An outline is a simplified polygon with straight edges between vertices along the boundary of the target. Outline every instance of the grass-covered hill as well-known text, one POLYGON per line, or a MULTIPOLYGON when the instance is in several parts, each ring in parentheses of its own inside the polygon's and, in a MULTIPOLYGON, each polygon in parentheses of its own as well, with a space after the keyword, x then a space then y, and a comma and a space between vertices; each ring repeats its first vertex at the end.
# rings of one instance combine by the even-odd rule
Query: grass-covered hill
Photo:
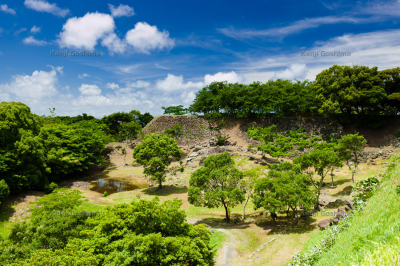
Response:
MULTIPOLYGON (((327 252, 323 253, 319 260, 312 265, 326 266, 329 265, 335 266, 340 265, 400 265, 400 194, 396 193, 396 188, 400 183, 400 167, 398 158, 393 158, 385 175, 375 193, 367 202, 362 211, 353 215, 349 220, 349 226, 337 236, 335 243, 327 252)), ((323 231, 313 236, 305 243, 303 252, 311 252, 313 245, 320 245, 323 238, 331 232, 323 231)))

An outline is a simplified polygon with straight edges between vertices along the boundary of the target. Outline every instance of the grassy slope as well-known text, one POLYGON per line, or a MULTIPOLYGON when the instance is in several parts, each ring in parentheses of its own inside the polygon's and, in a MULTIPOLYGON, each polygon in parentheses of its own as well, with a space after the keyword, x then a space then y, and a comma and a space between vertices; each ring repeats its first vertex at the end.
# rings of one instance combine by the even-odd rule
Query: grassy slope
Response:
MULTIPOLYGON (((374 251, 377 243, 381 243, 390 244, 395 242, 400 233, 400 196, 395 193, 395 189, 396 185, 400 184, 400 164, 397 164, 393 170, 387 172, 381 186, 375 195, 370 198, 367 205, 361 213, 354 216, 348 229, 341 233, 335 244, 321 259, 316 265, 326 266, 327 265, 348 265, 361 263, 366 255, 374 251)), ((318 244, 326 232, 322 232, 313 236, 306 242, 304 251, 307 251, 310 245, 318 244)))

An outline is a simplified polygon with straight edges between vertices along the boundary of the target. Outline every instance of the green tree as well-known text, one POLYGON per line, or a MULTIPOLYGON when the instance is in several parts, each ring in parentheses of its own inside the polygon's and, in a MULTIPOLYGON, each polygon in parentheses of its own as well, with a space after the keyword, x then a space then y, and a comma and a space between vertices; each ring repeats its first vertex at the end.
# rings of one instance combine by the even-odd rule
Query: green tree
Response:
POLYGON ((188 109, 184 108, 183 109, 183 105, 179 105, 177 106, 161 107, 164 111, 164 115, 184 115, 188 113, 188 109))
POLYGON ((204 166, 198 169, 192 173, 189 182, 190 186, 188 192, 188 202, 196 206, 202 206, 210 208, 217 208, 222 206, 225 208, 226 220, 228 223, 230 220, 230 209, 235 206, 244 201, 244 193, 240 188, 240 183, 243 178, 243 173, 236 168, 234 161, 228 152, 209 156, 204 162, 204 166))
POLYGON ((293 162, 299 166, 301 170, 309 175, 309 179, 312 184, 315 188, 317 192, 317 195, 315 205, 315 209, 319 211, 319 198, 323 183, 326 176, 333 166, 337 167, 341 166, 341 160, 339 156, 334 152, 330 150, 315 150, 307 154, 304 154, 294 159, 293 162), (314 181, 313 176, 314 174, 319 175, 319 181, 314 181))
POLYGON ((283 171, 271 170, 267 176, 258 180, 255 186, 255 190, 253 197, 254 204, 256 209, 261 207, 275 214, 281 211, 286 211, 288 216, 291 209, 294 217, 296 217, 298 207, 302 206, 306 210, 314 205, 314 193, 310 190, 309 185, 308 176, 291 170, 287 171, 283 171))
POLYGON ((134 148, 133 158, 140 164, 144 166, 144 175, 150 176, 151 180, 157 180, 159 184, 159 188, 162 188, 162 183, 165 179, 164 175, 167 171, 167 167, 170 165, 173 160, 179 160, 182 156, 182 152, 179 148, 176 140, 167 135, 161 135, 154 133, 153 134, 149 134, 144 137, 141 143, 134 148))
POLYGON ((244 194, 244 200, 241 202, 243 210, 242 215, 242 220, 245 220, 245 209, 247 205, 249 200, 252 196, 255 190, 255 189, 257 182, 261 175, 263 175, 262 168, 260 167, 253 167, 255 168, 247 169, 243 171, 244 177, 241 181, 239 187, 243 192, 244 194))
POLYGON ((349 163, 348 164, 350 169, 352 169, 352 181, 354 184, 354 176, 355 172, 357 169, 359 160, 361 156, 362 150, 363 152, 363 147, 367 142, 363 136, 359 136, 357 132, 356 134, 350 134, 342 136, 338 141, 338 152, 341 157, 348 162, 351 161, 353 163, 353 167, 351 167, 349 163))

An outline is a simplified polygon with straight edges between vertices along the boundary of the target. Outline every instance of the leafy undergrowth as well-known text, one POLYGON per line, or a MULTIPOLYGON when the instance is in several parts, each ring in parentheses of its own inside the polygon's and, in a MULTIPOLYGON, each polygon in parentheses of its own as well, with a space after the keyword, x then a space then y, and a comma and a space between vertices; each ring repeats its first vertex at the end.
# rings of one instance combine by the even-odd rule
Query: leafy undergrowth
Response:
MULTIPOLYGON (((390 246, 395 245, 392 249, 396 250, 398 242, 397 238, 400 233, 400 220, 397 218, 400 217, 400 196, 395 192, 396 187, 400 182, 400 166, 397 160, 393 159, 379 189, 368 201, 362 212, 356 214, 349 221, 348 228, 339 234, 335 241, 335 244, 325 253, 321 257, 314 265, 386 265, 384 264, 376 263, 368 264, 370 260, 379 262, 381 256, 384 261, 384 256, 391 256, 383 253, 380 256, 377 249, 383 249, 384 246, 390 246)), ((309 247, 321 243, 321 240, 329 233, 325 231, 315 235, 307 241, 302 253, 308 251, 309 247)), ((388 263, 387 265, 397 265, 388 263)))
POLYGON ((212 252, 217 252, 225 241, 227 235, 222 232, 218 231, 211 231, 213 232, 211 236, 209 244, 212 249, 212 252))

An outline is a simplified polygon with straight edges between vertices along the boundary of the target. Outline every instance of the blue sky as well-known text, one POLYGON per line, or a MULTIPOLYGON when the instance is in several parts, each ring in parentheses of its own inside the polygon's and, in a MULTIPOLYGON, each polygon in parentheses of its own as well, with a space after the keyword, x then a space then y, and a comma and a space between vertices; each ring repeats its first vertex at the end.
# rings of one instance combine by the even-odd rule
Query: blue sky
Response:
POLYGON ((182 1, 175 0, 165 1, 156 0, 138 1, 106 1, 0 0, 0 101, 20 101, 26 103, 36 114, 49 114, 49 108, 55 107, 57 115, 74 115, 85 113, 98 117, 118 111, 129 111, 134 109, 158 115, 162 114, 161 106, 166 106, 182 104, 188 107, 194 98, 195 92, 213 81, 239 82, 248 84, 256 81, 265 82, 271 79, 314 79, 319 72, 335 64, 378 66, 380 70, 400 66, 400 0, 388 1, 182 1), (329 53, 335 51, 350 54, 346 56, 322 56, 322 52, 329 53), (73 53, 93 52, 98 56, 73 56, 73 53), (305 56, 303 52, 319 51, 318 56, 305 56), (67 51, 67 56, 56 56, 57 52, 67 51))

